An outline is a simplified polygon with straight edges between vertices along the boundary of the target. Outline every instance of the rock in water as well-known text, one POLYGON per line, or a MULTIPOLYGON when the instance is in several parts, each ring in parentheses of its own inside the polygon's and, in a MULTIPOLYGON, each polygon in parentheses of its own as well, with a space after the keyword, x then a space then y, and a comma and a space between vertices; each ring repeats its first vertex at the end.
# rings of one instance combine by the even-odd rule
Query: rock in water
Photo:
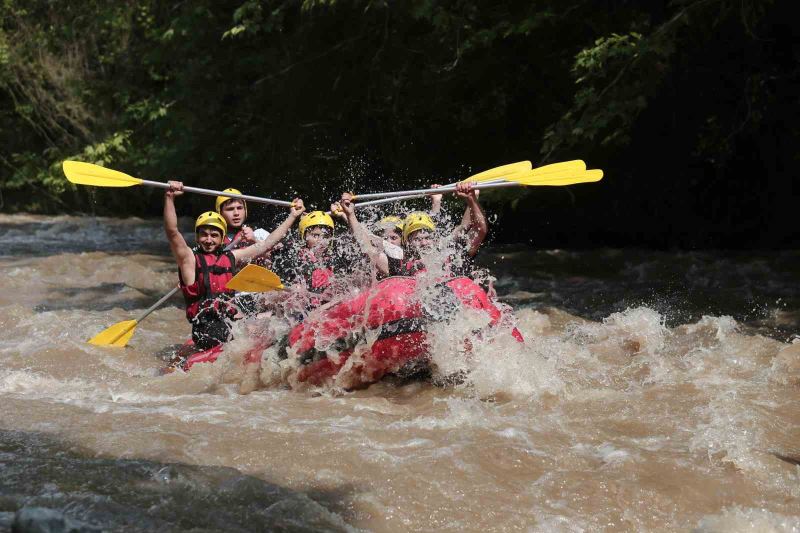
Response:
POLYGON ((63 512, 53 509, 41 507, 24 507, 17 512, 11 525, 11 531, 14 533, 79 533, 98 532, 100 530, 66 517, 63 512))

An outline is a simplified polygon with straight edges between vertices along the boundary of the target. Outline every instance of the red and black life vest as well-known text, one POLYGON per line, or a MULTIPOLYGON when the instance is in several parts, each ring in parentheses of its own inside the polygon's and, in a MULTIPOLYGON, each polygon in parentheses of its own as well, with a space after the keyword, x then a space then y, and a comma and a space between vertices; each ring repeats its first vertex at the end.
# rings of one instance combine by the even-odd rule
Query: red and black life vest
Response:
MULTIPOLYGON (((398 266, 398 270, 396 275, 403 276, 414 276, 427 270, 426 267, 420 258, 404 258, 398 266)), ((390 269, 390 274, 392 273, 390 269)))
POLYGON ((232 249, 231 250, 244 248, 250 245, 250 243, 246 242, 242 239, 242 229, 234 234, 233 238, 229 237, 227 233, 223 239, 223 247, 228 248, 231 244, 235 242, 236 244, 228 249, 232 249))
POLYGON ((396 258, 387 256, 388 270, 388 274, 384 274, 379 271, 376 274, 376 280, 379 281, 391 277, 400 276, 404 275, 403 273, 403 269, 405 262, 403 258, 396 258))
POLYGON ((236 260, 232 252, 226 250, 219 253, 203 253, 195 250, 195 282, 190 285, 185 285, 181 277, 180 282, 180 287, 186 303, 186 317, 191 321, 203 309, 212 306, 227 313, 229 305, 224 309, 220 308, 222 296, 232 296, 235 292, 225 288, 226 284, 234 275, 236 271, 236 260))
POLYGON ((308 290, 311 292, 320 293, 325 291, 333 281, 335 273, 335 267, 333 259, 326 253, 318 259, 311 250, 304 248, 298 254, 298 262, 297 273, 298 277, 302 277, 308 290))

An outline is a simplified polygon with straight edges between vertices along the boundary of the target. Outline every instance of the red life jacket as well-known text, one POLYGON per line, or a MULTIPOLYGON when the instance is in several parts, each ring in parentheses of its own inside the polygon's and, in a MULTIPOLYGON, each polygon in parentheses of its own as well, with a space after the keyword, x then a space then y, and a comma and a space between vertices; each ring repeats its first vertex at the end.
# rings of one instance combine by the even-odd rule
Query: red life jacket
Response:
POLYGON ((401 261, 399 267, 398 271, 396 275, 403 276, 414 276, 427 270, 424 264, 420 259, 414 257, 401 261))
POLYGON ((235 233, 233 238, 231 238, 226 234, 223 239, 223 247, 228 247, 231 243, 236 242, 236 243, 231 249, 238 249, 246 247, 250 245, 242 239, 242 228, 239 231, 235 233))
POLYGON ((326 255, 318 259, 313 252, 305 248, 298 253, 299 263, 299 273, 304 279, 308 291, 321 293, 330 285, 334 278, 334 267, 332 259, 326 255))
POLYGON ((235 274, 236 259, 231 251, 224 251, 218 254, 195 252, 195 282, 190 285, 184 284, 179 271, 180 285, 186 304, 186 318, 191 321, 199 313, 201 309, 212 306, 216 307, 221 311, 227 311, 227 305, 225 309, 220 308, 221 301, 218 297, 225 295, 233 295, 235 292, 225 288, 226 284, 235 274))

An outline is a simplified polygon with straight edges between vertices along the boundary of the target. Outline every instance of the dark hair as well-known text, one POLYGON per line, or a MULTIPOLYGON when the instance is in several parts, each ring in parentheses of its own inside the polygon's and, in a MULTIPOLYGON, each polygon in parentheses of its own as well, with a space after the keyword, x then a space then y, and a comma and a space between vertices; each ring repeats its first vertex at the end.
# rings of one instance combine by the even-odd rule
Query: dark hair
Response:
POLYGON ((242 203, 242 207, 246 207, 246 201, 240 198, 229 198, 220 204, 220 210, 224 209, 227 204, 233 201, 237 201, 241 203, 242 203))
POLYGON ((204 224, 205 225, 198 226, 195 233, 198 234, 201 229, 205 228, 219 233, 220 236, 224 236, 224 232, 219 228, 215 226, 204 224))

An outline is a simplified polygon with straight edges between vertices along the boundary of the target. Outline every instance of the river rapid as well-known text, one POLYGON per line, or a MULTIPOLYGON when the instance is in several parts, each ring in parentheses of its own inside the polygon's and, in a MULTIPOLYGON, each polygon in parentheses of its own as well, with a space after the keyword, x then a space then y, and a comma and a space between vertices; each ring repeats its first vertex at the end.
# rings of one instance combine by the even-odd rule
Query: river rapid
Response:
MULTIPOLYGON (((0 479, 0 531, 34 507, 49 508, 56 518, 77 527, 112 530, 455 531, 800 531, 800 252, 655 252, 635 250, 560 251, 517 247, 488 249, 480 260, 492 267, 500 300, 513 307, 526 344, 498 342, 474 347, 465 380, 450 385, 380 383, 354 393, 334 388, 297 391, 280 384, 240 396, 241 358, 247 342, 237 339, 218 362, 162 376, 158 370, 191 332, 178 297, 140 324, 127 349, 96 347, 84 341, 115 322, 133 318, 176 284, 175 269, 158 220, 2 215, 0 219, 0 479)), ((459 366, 458 343, 443 330, 435 334, 433 362, 443 368, 459 366)))

